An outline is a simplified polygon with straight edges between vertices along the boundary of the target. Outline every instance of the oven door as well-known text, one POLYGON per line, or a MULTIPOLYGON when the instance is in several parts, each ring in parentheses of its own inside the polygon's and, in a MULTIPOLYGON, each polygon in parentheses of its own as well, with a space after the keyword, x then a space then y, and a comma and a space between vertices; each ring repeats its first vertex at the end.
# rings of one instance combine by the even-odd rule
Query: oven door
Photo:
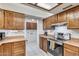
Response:
POLYGON ((55 54, 53 55, 58 56, 63 56, 64 52, 63 47, 64 46, 58 43, 55 43, 55 49, 54 50, 55 54))

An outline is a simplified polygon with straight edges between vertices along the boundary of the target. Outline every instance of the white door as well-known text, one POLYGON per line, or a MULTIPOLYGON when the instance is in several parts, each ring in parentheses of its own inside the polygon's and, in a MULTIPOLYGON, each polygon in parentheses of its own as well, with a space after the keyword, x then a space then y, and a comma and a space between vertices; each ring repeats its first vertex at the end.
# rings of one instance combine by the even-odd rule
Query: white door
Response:
POLYGON ((37 30, 27 30, 26 33, 26 37, 29 43, 30 42, 37 42, 37 30))

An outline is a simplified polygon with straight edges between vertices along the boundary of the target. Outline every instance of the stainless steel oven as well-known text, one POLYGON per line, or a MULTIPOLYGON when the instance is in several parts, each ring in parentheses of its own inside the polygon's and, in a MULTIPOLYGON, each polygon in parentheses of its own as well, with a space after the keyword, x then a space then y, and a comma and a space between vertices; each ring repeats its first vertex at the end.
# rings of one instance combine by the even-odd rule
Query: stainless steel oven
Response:
POLYGON ((55 46, 55 47, 54 51, 56 56, 63 56, 64 52, 63 45, 63 41, 56 41, 55 46))
POLYGON ((48 52, 55 56, 63 56, 63 52, 64 54, 63 49, 63 41, 59 40, 57 40, 56 42, 55 40, 55 44, 54 42, 55 46, 54 49, 50 49, 51 43, 52 42, 48 41, 48 52))

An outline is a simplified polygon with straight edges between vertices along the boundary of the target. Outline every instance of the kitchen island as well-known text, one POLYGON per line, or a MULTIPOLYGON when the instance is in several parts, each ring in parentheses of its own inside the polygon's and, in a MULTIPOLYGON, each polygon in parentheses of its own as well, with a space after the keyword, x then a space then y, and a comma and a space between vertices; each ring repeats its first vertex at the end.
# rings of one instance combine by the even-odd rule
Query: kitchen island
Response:
POLYGON ((26 41, 24 37, 25 36, 9 36, 11 37, 6 37, 1 41, 0 42, 0 56, 25 56, 26 55, 25 51, 26 53, 26 41))

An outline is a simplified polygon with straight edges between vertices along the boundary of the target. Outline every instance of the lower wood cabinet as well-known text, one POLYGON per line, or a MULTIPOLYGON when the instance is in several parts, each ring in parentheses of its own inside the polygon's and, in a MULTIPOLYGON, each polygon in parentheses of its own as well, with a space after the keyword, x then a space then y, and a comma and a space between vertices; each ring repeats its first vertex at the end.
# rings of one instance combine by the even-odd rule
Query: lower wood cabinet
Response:
POLYGON ((0 56, 3 56, 3 45, 0 45, 0 56))
POLYGON ((76 52, 72 50, 65 48, 64 49, 64 56, 78 56, 78 52, 76 52))
POLYGON ((21 42, 16 42, 12 44, 12 55, 15 56, 24 56, 25 54, 25 42, 23 41, 19 41, 21 42))
POLYGON ((6 56, 11 56, 12 54, 12 43, 5 43, 1 46, 3 46, 3 55, 6 56))
POLYGON ((47 38, 41 37, 40 36, 39 44, 40 48, 44 51, 47 52, 48 50, 48 43, 47 38))
POLYGON ((68 44, 64 44, 64 56, 79 56, 79 48, 68 44))
POLYGON ((5 43, 1 45, 0 46, 0 56, 25 56, 25 41, 17 41, 19 42, 6 43, 5 43))

